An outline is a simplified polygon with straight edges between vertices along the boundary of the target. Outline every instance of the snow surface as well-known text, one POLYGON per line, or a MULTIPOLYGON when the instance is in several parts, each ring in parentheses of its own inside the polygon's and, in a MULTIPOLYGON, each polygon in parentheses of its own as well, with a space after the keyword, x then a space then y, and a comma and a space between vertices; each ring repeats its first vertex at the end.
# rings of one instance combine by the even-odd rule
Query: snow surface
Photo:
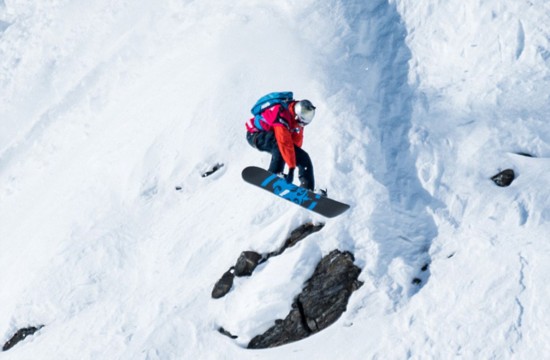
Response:
POLYGON ((404 0, 342 1, 192 0, 143 1, 0 0, 0 344, 8 340, 21 327, 44 324, 40 331, 1 355, 1 359, 393 359, 541 359, 550 356, 547 336, 550 332, 550 125, 550 2, 543 0, 404 0), (252 150, 244 139, 244 123, 255 100, 269 91, 293 90, 298 98, 310 98, 318 108, 316 120, 306 129, 305 148, 314 160, 317 181, 333 197, 350 203, 353 208, 343 215, 328 221, 243 183, 239 172, 249 164, 268 166, 269 156, 252 150), (248 341, 288 313, 292 301, 322 256, 334 249, 353 251, 365 285, 352 295, 348 309, 332 327, 303 341, 268 350, 245 350, 248 341), (228 296, 215 301, 209 296, 214 284, 244 250, 276 251, 293 228, 307 221, 327 221, 324 229, 259 267, 251 278, 238 278, 228 296), (489 178, 507 167, 518 175, 510 187, 497 187, 489 178), (226 165, 210 178, 199 174, 219 161, 226 165), (233 340, 217 332, 220 325, 239 337, 233 340))

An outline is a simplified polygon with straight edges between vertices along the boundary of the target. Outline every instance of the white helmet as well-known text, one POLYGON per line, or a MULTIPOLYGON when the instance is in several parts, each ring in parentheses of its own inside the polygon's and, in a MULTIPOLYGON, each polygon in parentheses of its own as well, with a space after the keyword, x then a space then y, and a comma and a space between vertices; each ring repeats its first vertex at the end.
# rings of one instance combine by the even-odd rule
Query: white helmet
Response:
POLYGON ((294 108, 297 119, 300 124, 304 126, 310 124, 313 119, 315 112, 316 107, 308 100, 301 100, 296 103, 294 108))

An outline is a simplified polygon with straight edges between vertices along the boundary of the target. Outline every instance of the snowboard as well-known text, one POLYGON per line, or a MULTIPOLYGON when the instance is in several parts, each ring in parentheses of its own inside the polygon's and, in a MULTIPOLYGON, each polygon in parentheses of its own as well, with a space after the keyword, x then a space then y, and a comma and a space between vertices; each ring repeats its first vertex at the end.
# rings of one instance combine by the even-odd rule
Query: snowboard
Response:
POLYGON ((336 217, 351 207, 347 204, 342 203, 293 184, 288 183, 285 179, 262 168, 251 166, 245 168, 242 172, 242 176, 245 181, 261 188, 280 197, 316 213, 329 218, 336 217))

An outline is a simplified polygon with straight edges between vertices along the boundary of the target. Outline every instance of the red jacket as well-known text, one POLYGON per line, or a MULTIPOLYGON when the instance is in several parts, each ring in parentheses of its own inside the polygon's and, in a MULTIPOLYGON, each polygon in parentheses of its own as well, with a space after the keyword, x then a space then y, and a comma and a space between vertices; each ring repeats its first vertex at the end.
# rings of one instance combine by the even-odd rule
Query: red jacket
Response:
MULTIPOLYGON (((303 142, 303 127, 296 120, 294 109, 296 102, 291 102, 287 109, 280 105, 276 105, 265 110, 262 114, 263 119, 262 124, 265 131, 273 131, 275 135, 281 155, 289 168, 296 168, 296 158, 294 149, 294 145, 301 147, 303 142)), ((248 132, 254 132, 260 131, 254 125, 254 117, 246 125, 248 132)))

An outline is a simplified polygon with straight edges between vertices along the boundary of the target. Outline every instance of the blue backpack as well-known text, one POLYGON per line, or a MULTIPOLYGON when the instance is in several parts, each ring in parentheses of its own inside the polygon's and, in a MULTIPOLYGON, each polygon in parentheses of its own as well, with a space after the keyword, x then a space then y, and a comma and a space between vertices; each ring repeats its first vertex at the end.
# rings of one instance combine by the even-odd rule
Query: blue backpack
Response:
POLYGON ((293 92, 288 91, 286 92, 273 92, 266 95, 260 98, 251 109, 251 112, 254 116, 254 126, 259 130, 264 130, 261 123, 263 119, 262 115, 261 115, 263 111, 271 107, 279 104, 287 108, 289 102, 293 100, 293 92))

